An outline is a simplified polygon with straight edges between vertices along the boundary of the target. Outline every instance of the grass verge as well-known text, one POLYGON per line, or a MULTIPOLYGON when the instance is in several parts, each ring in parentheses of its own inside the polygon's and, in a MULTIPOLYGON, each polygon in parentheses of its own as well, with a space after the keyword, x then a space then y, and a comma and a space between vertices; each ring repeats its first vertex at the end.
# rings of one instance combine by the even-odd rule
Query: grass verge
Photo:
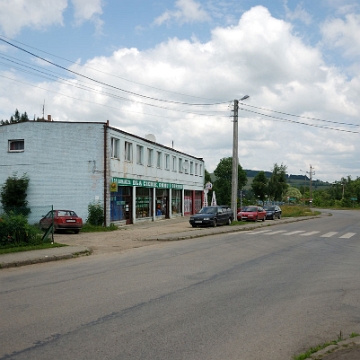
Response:
POLYGON ((12 247, 8 247, 0 248, 0 254, 5 254, 19 252, 45 249, 59 247, 67 246, 69 245, 54 243, 55 244, 47 243, 42 243, 44 244, 31 245, 27 245, 12 247))
MULTIPOLYGON (((334 340, 311 348, 305 352, 301 354, 293 356, 293 360, 303 360, 307 359, 313 354, 331 345, 336 345, 341 341, 345 340, 343 337, 341 330, 338 336, 337 340, 334 340)), ((360 334, 352 332, 349 336, 349 338, 352 338, 360 336, 360 334)))

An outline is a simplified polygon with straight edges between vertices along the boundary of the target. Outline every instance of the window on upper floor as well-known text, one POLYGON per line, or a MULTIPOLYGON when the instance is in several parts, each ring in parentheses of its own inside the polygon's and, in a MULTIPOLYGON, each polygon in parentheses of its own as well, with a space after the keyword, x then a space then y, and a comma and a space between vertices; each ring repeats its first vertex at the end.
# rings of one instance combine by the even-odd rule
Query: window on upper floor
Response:
POLYGON ((178 160, 178 169, 179 173, 182 173, 183 171, 183 160, 184 159, 180 158, 178 160))
POLYGON ((165 170, 170 170, 170 156, 171 155, 167 154, 165 156, 165 170))
POLYGON ((161 168, 162 153, 158 151, 157 152, 157 168, 161 168))
POLYGON ((143 165, 143 160, 144 162, 143 158, 144 154, 143 156, 144 149, 143 146, 138 145, 136 146, 137 148, 137 164, 143 165))
POLYGON ((176 156, 173 156, 172 159, 172 171, 176 172, 176 156))
POLYGON ((24 139, 18 139, 14 140, 8 140, 8 151, 11 152, 24 152, 24 139))
POLYGON ((191 160, 190 165, 190 175, 193 175, 194 173, 194 164, 191 160))
POLYGON ((199 175, 198 174, 198 165, 199 164, 195 163, 195 176, 199 175))
POLYGON ((185 173, 188 174, 189 172, 189 161, 187 160, 185 160, 183 164, 183 168, 185 173))
POLYGON ((119 152, 119 148, 120 140, 116 138, 111 138, 111 157, 114 158, 119 159, 120 156, 119 152))
POLYGON ((126 141, 125 144, 125 161, 133 162, 132 161, 132 156, 133 158, 132 149, 132 143, 126 141))
POLYGON ((201 176, 203 176, 202 171, 202 164, 199 164, 199 176, 203 177, 201 176))
POLYGON ((146 165, 150 166, 153 166, 153 149, 148 148, 148 164, 146 165))

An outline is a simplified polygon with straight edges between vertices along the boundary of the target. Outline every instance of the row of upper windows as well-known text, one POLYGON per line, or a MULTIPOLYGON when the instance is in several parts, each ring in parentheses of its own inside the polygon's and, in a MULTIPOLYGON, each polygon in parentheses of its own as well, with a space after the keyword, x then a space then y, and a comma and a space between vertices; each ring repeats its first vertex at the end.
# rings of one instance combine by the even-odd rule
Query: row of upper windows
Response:
MULTIPOLYGON (((164 154, 160 151, 155 151, 151 148, 146 148, 146 160, 145 157, 145 147, 141 145, 136 145, 136 164, 141 165, 146 165, 151 167, 155 166, 160 169, 163 168, 166 170, 178 171, 180 173, 202 176, 202 170, 203 172, 202 164, 168 154, 164 154)), ((111 138, 111 157, 115 159, 120 159, 120 140, 116 138, 111 138)), ((124 161, 133 162, 133 143, 126 141, 124 143, 124 161)))

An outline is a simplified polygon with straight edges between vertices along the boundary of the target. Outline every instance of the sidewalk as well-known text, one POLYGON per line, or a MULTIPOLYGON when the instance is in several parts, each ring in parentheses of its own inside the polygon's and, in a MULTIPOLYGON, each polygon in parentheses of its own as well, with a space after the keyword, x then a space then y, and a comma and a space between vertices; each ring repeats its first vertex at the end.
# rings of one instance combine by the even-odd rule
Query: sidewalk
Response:
POLYGON ((230 233, 249 230, 266 226, 266 227, 284 223, 305 220, 314 217, 292 218, 253 223, 248 223, 236 226, 220 226, 216 227, 192 228, 189 223, 189 217, 180 217, 172 219, 160 220, 155 222, 139 223, 132 225, 127 225, 116 231, 72 234, 72 233, 59 233, 54 234, 54 242, 67 245, 67 246, 49 249, 27 251, 0 255, 0 269, 5 268, 16 267, 57 260, 75 258, 80 256, 93 254, 94 255, 108 253, 120 253, 132 249, 145 246, 149 246, 158 242, 186 240, 206 236, 225 233, 230 233))

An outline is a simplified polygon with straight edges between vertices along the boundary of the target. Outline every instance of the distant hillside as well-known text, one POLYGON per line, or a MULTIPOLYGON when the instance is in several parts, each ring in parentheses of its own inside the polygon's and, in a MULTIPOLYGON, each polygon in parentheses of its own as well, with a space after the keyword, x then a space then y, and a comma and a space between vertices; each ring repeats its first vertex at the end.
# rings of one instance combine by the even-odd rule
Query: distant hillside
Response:
MULTIPOLYGON (((299 188, 304 186, 309 187, 309 182, 310 180, 308 176, 300 175, 295 175, 291 174, 287 176, 287 182, 291 187, 299 188)), ((313 178, 312 182, 312 186, 313 190, 321 189, 325 189, 332 185, 328 182, 325 182, 318 179, 314 180, 313 178)), ((251 185, 254 178, 259 172, 259 170, 245 170, 247 176, 248 182, 244 189, 251 189, 251 185)), ((266 178, 269 179, 273 173, 269 171, 264 171, 266 178)), ((214 183, 216 177, 212 172, 211 174, 211 178, 214 183)))

